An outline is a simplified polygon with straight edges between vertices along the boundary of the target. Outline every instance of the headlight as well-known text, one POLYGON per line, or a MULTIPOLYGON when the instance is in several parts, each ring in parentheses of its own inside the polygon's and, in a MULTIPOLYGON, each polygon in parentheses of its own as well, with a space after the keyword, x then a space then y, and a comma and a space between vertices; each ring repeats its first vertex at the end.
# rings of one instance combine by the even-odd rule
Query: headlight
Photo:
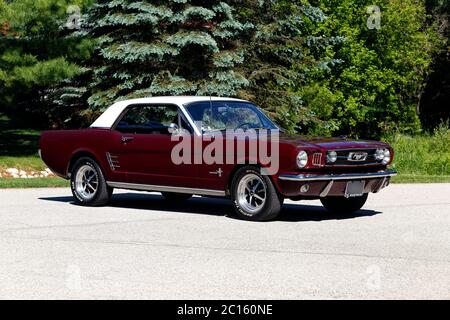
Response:
POLYGON ((329 152, 328 152, 327 156, 327 160, 329 163, 333 163, 337 161, 337 153, 335 151, 331 151, 329 152))
POLYGON ((385 165, 390 163, 391 159, 391 154, 389 149, 385 149, 384 152, 384 158, 382 162, 384 165, 385 163, 385 165))
POLYGON ((297 156, 297 165, 299 168, 303 168, 307 165, 308 161, 308 155, 306 151, 300 151, 298 155, 297 156))
POLYGON ((386 164, 390 163, 391 159, 391 154, 389 149, 377 149, 375 155, 376 160, 382 162, 382 164, 386 165, 386 164))
POLYGON ((383 149, 377 149, 375 155, 377 161, 380 161, 384 160, 385 154, 385 150, 383 149))

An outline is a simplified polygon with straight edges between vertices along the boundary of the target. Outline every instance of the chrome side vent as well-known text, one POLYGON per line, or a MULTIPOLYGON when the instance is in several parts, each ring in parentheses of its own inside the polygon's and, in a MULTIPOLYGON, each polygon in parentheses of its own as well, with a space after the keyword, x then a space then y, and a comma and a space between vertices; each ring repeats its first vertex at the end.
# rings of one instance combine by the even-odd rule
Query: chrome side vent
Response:
POLYGON ((110 167, 112 171, 114 171, 120 168, 119 160, 117 155, 112 155, 111 153, 107 152, 106 155, 107 160, 110 167))
POLYGON ((314 153, 312 159, 312 164, 315 166, 320 166, 324 165, 322 163, 322 153, 314 153))

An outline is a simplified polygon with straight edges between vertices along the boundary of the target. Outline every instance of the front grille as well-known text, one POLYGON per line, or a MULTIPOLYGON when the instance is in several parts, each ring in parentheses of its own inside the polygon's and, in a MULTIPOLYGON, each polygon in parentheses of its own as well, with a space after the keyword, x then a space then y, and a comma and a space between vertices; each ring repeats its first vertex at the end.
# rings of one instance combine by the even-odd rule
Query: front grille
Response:
POLYGON ((353 166, 368 165, 372 165, 381 164, 376 159, 375 152, 376 154, 376 149, 350 149, 346 150, 334 150, 337 154, 337 162, 332 163, 327 160, 327 165, 344 166, 353 166))

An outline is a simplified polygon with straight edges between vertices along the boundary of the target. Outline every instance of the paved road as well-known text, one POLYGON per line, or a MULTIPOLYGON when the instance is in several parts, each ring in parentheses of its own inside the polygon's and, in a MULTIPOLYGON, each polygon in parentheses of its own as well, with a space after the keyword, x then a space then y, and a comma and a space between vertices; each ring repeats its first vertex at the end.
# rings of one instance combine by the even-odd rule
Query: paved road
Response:
POLYGON ((286 203, 279 221, 266 223, 255 223, 240 221, 227 216, 231 209, 229 201, 214 199, 196 198, 184 205, 167 203, 155 194, 122 192, 115 194, 111 206, 102 208, 84 208, 73 205, 69 189, 0 190, 0 298, 76 298, 222 299, 396 298, 450 298, 450 184, 431 185, 394 185, 377 195, 372 195, 365 209, 350 217, 340 217, 327 214, 318 202, 286 203))

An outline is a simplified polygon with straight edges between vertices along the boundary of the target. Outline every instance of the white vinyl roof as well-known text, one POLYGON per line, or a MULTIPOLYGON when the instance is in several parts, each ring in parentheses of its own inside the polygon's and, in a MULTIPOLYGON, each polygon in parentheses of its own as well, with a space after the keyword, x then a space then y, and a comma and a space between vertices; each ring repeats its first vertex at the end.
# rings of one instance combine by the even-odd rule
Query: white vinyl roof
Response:
POLYGON ((111 129, 117 119, 122 113, 129 105, 140 104, 175 104, 181 108, 185 105, 194 102, 211 101, 234 101, 245 102, 245 100, 236 99, 232 98, 212 97, 202 96, 169 96, 167 97, 153 97, 120 101, 114 104, 105 111, 90 127, 93 128, 102 128, 111 129))

